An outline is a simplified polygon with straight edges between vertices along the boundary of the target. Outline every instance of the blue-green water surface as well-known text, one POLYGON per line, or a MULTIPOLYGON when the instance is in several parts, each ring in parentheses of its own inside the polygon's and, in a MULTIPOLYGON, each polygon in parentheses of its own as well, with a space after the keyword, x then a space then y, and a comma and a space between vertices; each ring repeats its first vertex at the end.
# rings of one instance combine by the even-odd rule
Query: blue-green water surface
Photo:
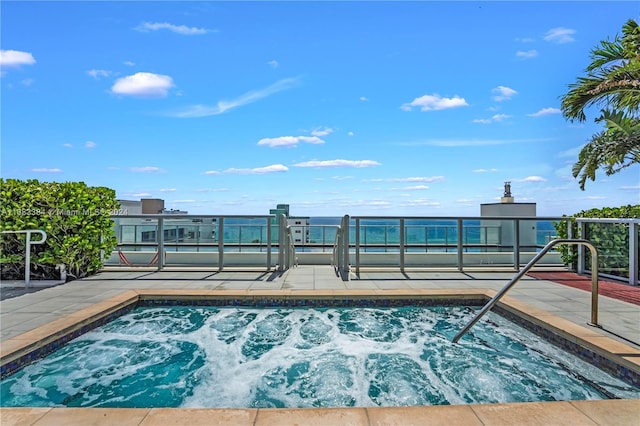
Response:
POLYGON ((431 405, 621 398, 639 398, 639 390, 564 352, 492 312, 456 345, 450 340, 474 314, 475 308, 452 307, 346 308, 309 309, 295 308, 171 307, 135 309, 135 311, 76 339, 49 356, 24 368, 1 382, 1 406, 131 407, 326 407, 431 405))

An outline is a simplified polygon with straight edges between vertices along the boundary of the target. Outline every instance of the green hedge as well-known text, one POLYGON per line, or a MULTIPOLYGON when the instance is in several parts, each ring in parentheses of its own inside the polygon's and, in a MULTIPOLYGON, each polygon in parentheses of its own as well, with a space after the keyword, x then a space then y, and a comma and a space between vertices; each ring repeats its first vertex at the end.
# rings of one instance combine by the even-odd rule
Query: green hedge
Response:
MULTIPOLYGON (((628 227, 623 224, 600 224, 596 225, 589 225, 587 239, 591 241, 598 251, 598 272, 614 275, 628 277, 629 237, 628 227)), ((574 218, 612 218, 616 219, 635 218, 640 218, 640 205, 628 205, 614 208, 608 207, 581 211, 571 216, 570 225, 572 229, 573 238, 578 237, 577 224, 574 218)), ((562 245, 557 248, 565 265, 570 265, 577 270, 577 247, 562 245)), ((566 222, 554 222, 554 226, 557 232, 558 238, 568 238, 568 231, 566 222)), ((590 254, 587 259, 589 263, 590 254)))
MULTIPOLYGON (((90 187, 82 182, 41 182, 34 180, 0 179, 0 231, 13 230, 39 229, 46 232, 48 238, 44 244, 32 246, 31 261, 32 278, 41 279, 51 279, 60 275, 55 269, 58 264, 66 265, 67 274, 78 279, 96 273, 102 266, 101 252, 109 254, 117 243, 110 214, 120 207, 113 190, 105 187, 90 187)), ((0 263, 2 267, 2 279, 24 279, 25 245, 25 234, 2 234, 0 241, 0 263)), ((33 239, 40 239, 38 234, 33 239)))

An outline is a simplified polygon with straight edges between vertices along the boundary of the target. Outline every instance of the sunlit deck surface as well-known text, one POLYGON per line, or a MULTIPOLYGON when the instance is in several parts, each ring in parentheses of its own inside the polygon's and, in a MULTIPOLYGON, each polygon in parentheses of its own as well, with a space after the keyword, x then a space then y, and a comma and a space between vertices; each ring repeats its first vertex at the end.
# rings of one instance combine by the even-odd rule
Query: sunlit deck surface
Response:
MULTIPOLYGON (((22 348, 38 344, 44 336, 82 318, 87 318, 115 303, 135 297, 157 294, 184 296, 203 294, 226 294, 240 297, 269 296, 339 297, 372 295, 394 297, 446 294, 480 294, 491 296, 513 277, 513 271, 473 272, 366 270, 346 281, 338 277, 330 265, 312 266, 303 265, 283 272, 250 270, 197 270, 151 270, 105 271, 91 277, 0 301, 1 352, 4 359, 22 348)), ((284 425, 293 424, 316 425, 350 424, 357 425, 604 425, 639 425, 640 399, 630 400, 571 401, 386 408, 288 409, 178 409, 166 408, 112 409, 92 408, 0 408, 0 425, 67 425, 106 424, 129 425, 209 424, 232 425, 284 425)), ((559 328, 569 335, 584 339, 607 351, 621 356, 640 369, 640 306, 603 295, 599 297, 599 328, 587 326, 591 316, 591 296, 589 292, 543 279, 526 276, 504 297, 505 303, 526 312, 531 316, 559 328)))

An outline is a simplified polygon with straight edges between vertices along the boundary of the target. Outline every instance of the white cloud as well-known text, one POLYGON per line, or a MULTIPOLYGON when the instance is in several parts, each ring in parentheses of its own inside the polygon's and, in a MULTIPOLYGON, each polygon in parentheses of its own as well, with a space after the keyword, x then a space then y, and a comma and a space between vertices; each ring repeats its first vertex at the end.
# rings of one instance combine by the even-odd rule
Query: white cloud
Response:
POLYGON ((61 169, 57 168, 35 168, 31 169, 32 172, 43 173, 59 173, 63 172, 61 169))
POLYGON ((134 29, 141 32, 148 32, 162 30, 166 30, 183 35, 200 35, 205 34, 209 32, 209 30, 203 28, 189 27, 182 25, 176 25, 165 22, 163 23, 156 23, 144 22, 134 29))
POLYGON ((321 144, 325 143, 325 141, 315 136, 281 136, 283 137, 269 138, 264 138, 258 141, 257 145, 261 146, 278 147, 293 147, 297 146, 299 142, 314 144, 321 144))
POLYGON ((504 114, 495 114, 489 119, 475 119, 471 121, 474 123, 486 124, 490 124, 493 122, 499 122, 511 117, 510 115, 504 114))
POLYGON ((495 172, 499 171, 498 170, 494 168, 490 169, 476 169, 471 172, 478 173, 495 172))
POLYGON ((35 80, 29 78, 21 81, 21 85, 22 84, 26 86, 31 86, 34 82, 35 80))
POLYGON ((401 189, 404 190, 415 191, 418 190, 424 190, 429 189, 429 186, 425 185, 417 185, 413 186, 408 186, 401 189))
POLYGON ((129 171, 137 173, 163 173, 166 171, 158 167, 152 166, 144 166, 142 167, 131 167, 130 166, 129 171))
POLYGON ((402 203, 404 205, 402 206, 413 207, 440 207, 442 203, 426 199, 413 199, 402 203))
POLYGON ((87 70, 87 74, 92 77, 96 79, 100 77, 107 77, 111 75, 112 73, 111 71, 99 69, 93 69, 88 71, 87 70))
POLYGON ((528 176, 528 177, 521 179, 514 179, 511 181, 518 182, 544 182, 548 181, 544 178, 540 176, 528 176))
POLYGON ((128 196, 137 197, 141 198, 146 197, 151 197, 152 195, 151 193, 147 192, 134 192, 132 193, 127 193, 123 195, 128 196))
POLYGON ((85 143, 85 147, 88 148, 94 148, 98 145, 94 142, 92 141, 88 141, 85 143))
POLYGON ((268 66, 269 64, 272 68, 276 69, 279 65, 278 61, 274 60, 270 60, 272 61, 268 61, 268 66))
POLYGON ((135 66, 135 62, 131 61, 124 61, 123 64, 129 66, 135 66))
POLYGON ((548 107, 540 110, 536 112, 531 114, 527 114, 528 116, 533 117, 537 117, 544 116, 548 115, 561 114, 561 110, 557 108, 548 107))
POLYGON ((163 192, 174 192, 178 190, 175 188, 163 188, 158 191, 163 192))
POLYGON ((415 183, 420 182, 424 182, 429 183, 443 181, 445 180, 444 176, 433 176, 429 177, 413 177, 399 178, 377 179, 371 181, 403 182, 411 182, 415 183))
POLYGON ((554 28, 546 32, 543 40, 559 44, 569 43, 576 40, 572 37, 576 32, 575 30, 561 27, 557 27, 559 28, 554 28))
POLYGON ((66 143, 62 145, 64 146, 62 147, 71 148, 73 147, 73 145, 69 143, 66 143))
POLYGON ((538 56, 538 54, 537 50, 533 49, 534 50, 522 51, 517 51, 516 54, 517 57, 523 59, 530 59, 538 56))
POLYGON ((354 136, 354 132, 350 131, 346 134, 349 136, 354 136))
POLYGON ((367 97, 363 96, 362 96, 358 99, 361 101, 365 102, 369 100, 367 97))
POLYGON ((497 86, 496 88, 492 89, 492 92, 497 94, 492 99, 498 102, 509 100, 516 94, 519 93, 513 89, 510 88, 505 86, 497 86))
POLYGON ((294 87, 300 84, 300 78, 287 78, 278 81, 264 89, 248 92, 233 100, 229 101, 219 101, 216 106, 198 105, 191 106, 180 112, 169 115, 180 118, 187 118, 204 117, 222 114, 237 107, 249 104, 271 95, 294 87))
POLYGON ((311 133, 314 136, 320 137, 325 136, 333 132, 334 130, 330 128, 326 127, 322 128, 317 128, 312 130, 311 133))
POLYGON ((254 168, 230 168, 223 171, 207 171, 204 173, 208 175, 229 174, 264 174, 269 173, 288 172, 289 168, 281 164, 268 165, 270 166, 254 168))
POLYGON ((400 109, 407 111, 411 111, 413 107, 419 107, 421 111, 441 110, 446 109, 460 107, 468 105, 465 99, 455 95, 453 98, 443 98, 436 94, 433 95, 425 95, 415 99, 412 102, 403 104, 400 109))
POLYGON ((512 116, 505 114, 496 114, 492 116, 491 119, 496 122, 502 121, 512 116))
POLYGON ((0 50, 0 67, 5 67, 9 68, 14 67, 19 67, 23 65, 32 65, 36 63, 35 59, 31 53, 27 52, 12 50, 0 50))
POLYGON ((373 167, 381 165, 381 163, 371 160, 351 160, 338 159, 334 160, 330 160, 320 161, 316 160, 298 163, 294 165, 295 167, 310 168, 332 168, 343 167, 362 168, 373 167))
POLYGON ((116 94, 129 96, 142 97, 166 97, 170 88, 174 87, 173 81, 171 77, 163 75, 145 72, 138 72, 138 73, 118 79, 112 87, 112 92, 116 94))

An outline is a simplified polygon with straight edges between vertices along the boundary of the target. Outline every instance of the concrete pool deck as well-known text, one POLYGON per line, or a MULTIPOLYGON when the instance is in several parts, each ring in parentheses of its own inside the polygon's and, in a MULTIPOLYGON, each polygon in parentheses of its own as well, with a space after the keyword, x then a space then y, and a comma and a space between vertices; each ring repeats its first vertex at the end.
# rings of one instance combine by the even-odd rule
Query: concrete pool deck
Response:
MULTIPOLYGON (((386 270, 362 271, 359 277, 344 281, 337 277, 330 266, 308 266, 304 265, 281 273, 270 271, 172 271, 164 270, 106 271, 94 276, 0 301, 0 327, 3 356, 22 334, 36 336, 39 329, 131 291, 162 291, 179 290, 188 292, 266 294, 371 294, 421 294, 432 290, 461 291, 498 291, 513 277, 514 272, 435 272, 427 271, 405 272, 386 270)), ((640 400, 572 401, 420 407, 312 409, 285 410, 269 409, 196 409, 0 408, 0 424, 65 424, 120 424, 149 425, 184 424, 227 424, 232 425, 329 424, 404 424, 491 425, 507 424, 530 425, 569 424, 608 425, 637 425, 640 417, 640 400)), ((596 340, 606 340, 622 346, 630 362, 640 365, 640 306, 603 296, 599 298, 599 323, 603 329, 586 326, 590 319, 591 293, 545 280, 524 277, 507 295, 510 299, 583 328, 596 340)))

